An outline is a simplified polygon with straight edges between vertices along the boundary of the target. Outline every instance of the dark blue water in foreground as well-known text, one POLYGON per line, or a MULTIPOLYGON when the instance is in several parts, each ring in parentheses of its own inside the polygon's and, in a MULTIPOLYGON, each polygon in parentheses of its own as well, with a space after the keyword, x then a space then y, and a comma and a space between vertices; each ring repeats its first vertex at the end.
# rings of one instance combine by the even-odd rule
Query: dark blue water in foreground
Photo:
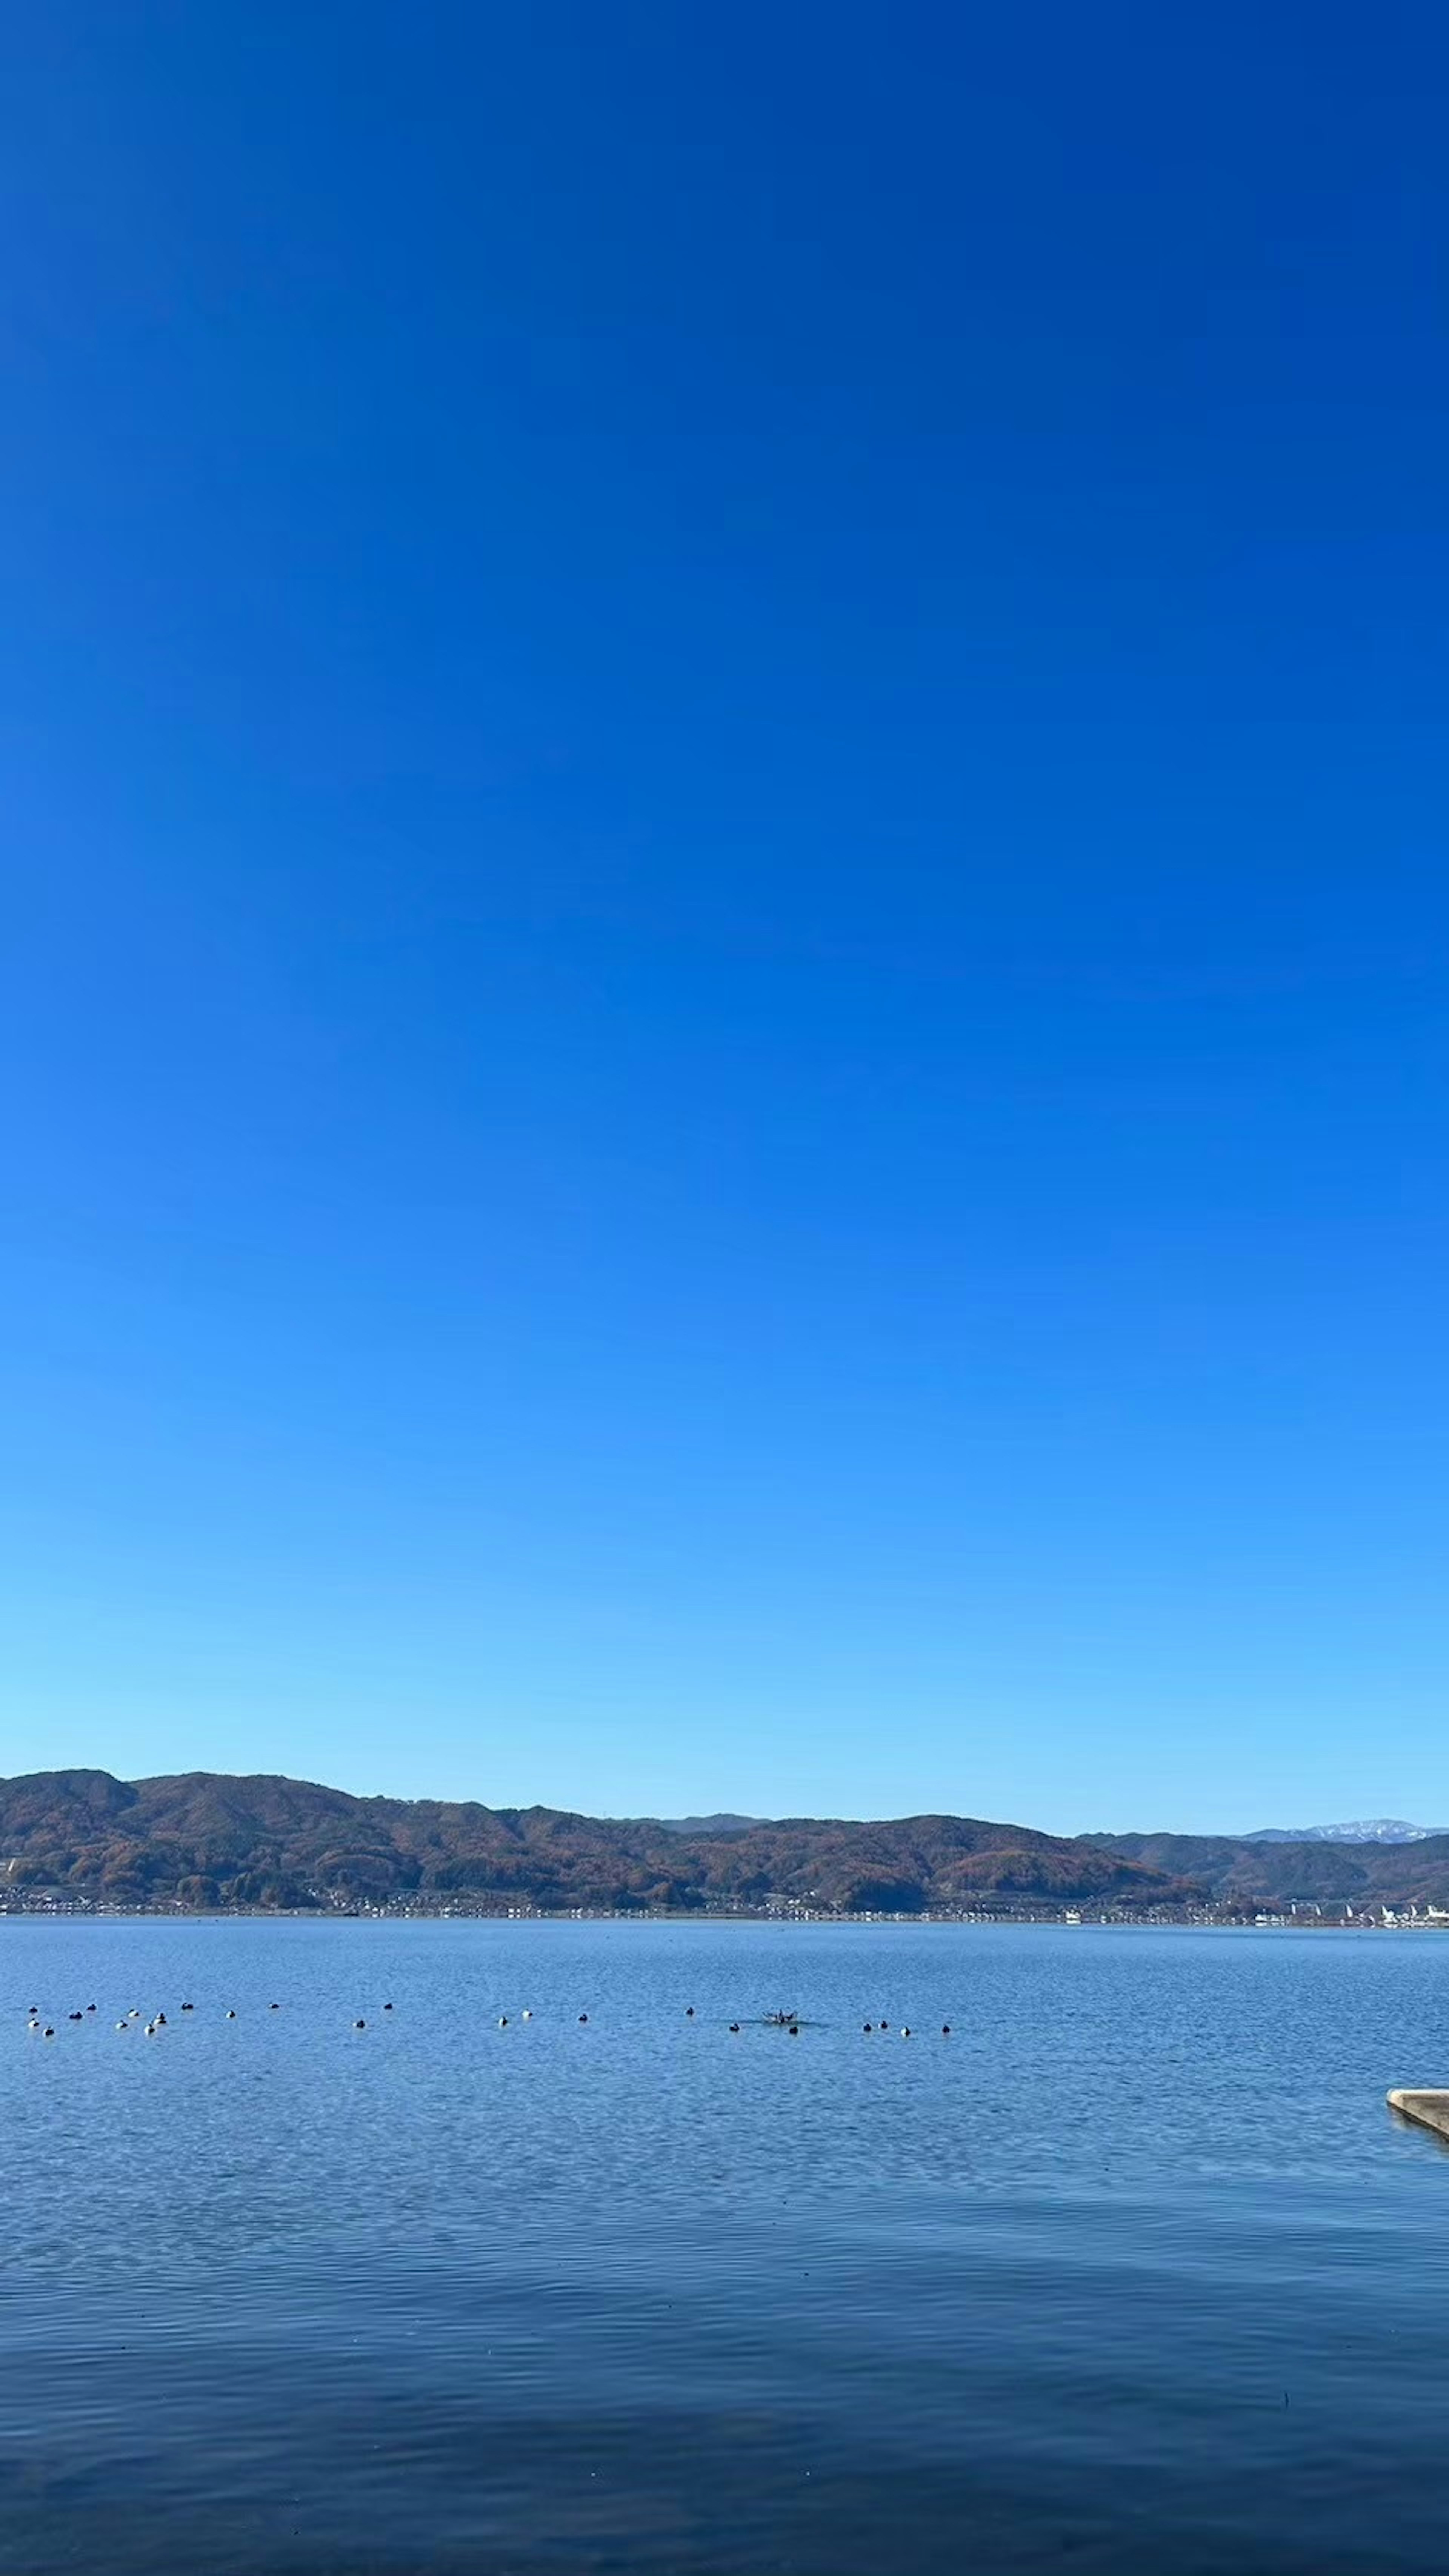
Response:
POLYGON ((1449 2155, 1385 2111, 1389 2083, 1449 2081, 1449 1938, 1085 1931, 569 1924, 38 1923, 0 1922, 0 2075, 6 2219, 0 2340, 0 2570, 232 2576, 787 2570, 813 2576, 927 2576, 1066 2568, 1079 2576, 1379 2576, 1449 2564, 1449 2155), (809 2017, 801 2036, 729 2024, 780 2003, 809 2017), (131 2005, 170 2016, 156 2041, 113 2026, 131 2005), (30 2002, 58 2027, 52 2044, 26 2034, 30 2002))

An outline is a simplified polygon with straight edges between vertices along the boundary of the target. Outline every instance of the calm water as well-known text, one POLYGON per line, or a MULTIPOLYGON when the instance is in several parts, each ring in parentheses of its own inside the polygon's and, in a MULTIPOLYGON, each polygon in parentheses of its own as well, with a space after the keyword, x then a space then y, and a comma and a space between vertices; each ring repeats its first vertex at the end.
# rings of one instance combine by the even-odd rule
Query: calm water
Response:
POLYGON ((1064 2568, 1080 2576, 1380 2576, 1449 2562, 1449 2155, 1382 2107, 1388 2083, 1449 2081, 1449 1939, 1085 1931, 570 1924, 34 1923, 0 1922, 0 2078, 7 2225, 0 2325, 0 2570, 228 2576, 788 2570, 803 2576, 928 2576, 1064 2568), (798 2040, 748 2021, 778 2003, 809 2017, 798 2040), (171 2016, 156 2041, 113 2026, 132 2005, 171 2016), (59 2031, 49 2045, 24 2028, 32 2001, 59 2031))

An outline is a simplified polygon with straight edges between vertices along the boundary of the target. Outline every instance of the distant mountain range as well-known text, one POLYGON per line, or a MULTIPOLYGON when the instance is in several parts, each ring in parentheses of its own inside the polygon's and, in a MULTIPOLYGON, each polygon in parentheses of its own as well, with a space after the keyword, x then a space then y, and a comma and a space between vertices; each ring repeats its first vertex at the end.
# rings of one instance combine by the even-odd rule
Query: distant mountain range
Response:
POLYGON ((730 1814, 678 1820, 596 1818, 542 1807, 493 1809, 480 1804, 370 1798, 283 1777, 194 1773, 128 1782, 80 1768, 0 1781, 0 1904, 46 1902, 47 1894, 121 1904, 176 1904, 205 1911, 235 1907, 316 1908, 401 1902, 563 1910, 799 1906, 821 1911, 902 1913, 985 1905, 997 1910, 1216 1906, 1233 1913, 1300 1905, 1449 1904, 1449 1837, 1386 1825, 1337 1829, 1358 1838, 1096 1834, 1066 1839, 1018 1824, 934 1814, 884 1821, 752 1818, 730 1814))
POLYGON ((1345 1842, 1128 1833, 1089 1836, 1093 1848, 1189 1878, 1206 1887, 1217 1905, 1245 1910, 1320 1904, 1330 1911, 1361 1906, 1449 1905, 1449 1835, 1426 1836, 1404 1843, 1383 1841, 1345 1842))
POLYGON ((687 1836, 728 1834, 749 1831, 767 1824, 773 1820, 727 1812, 660 1821, 669 1832, 687 1836))
POLYGON ((1449 1832, 1449 1828, 1420 1826, 1397 1819, 1382 1818, 1343 1824, 1293 1829, 1262 1829, 1244 1838, 1252 1843, 1295 1843, 1314 1842, 1399 1845, 1425 1841, 1449 1832))
POLYGON ((64 1770, 0 1782, 0 1894, 31 1903, 43 1889, 119 1903, 177 1902, 203 1910, 239 1905, 284 1908, 416 1900, 612 1909, 794 1902, 823 1910, 911 1912, 931 1906, 1078 1904, 1149 1907, 1192 1897, 1173 1871, 1013 1824, 934 1815, 884 1822, 723 1819, 673 1827, 660 1821, 599 1819, 545 1808, 493 1809, 477 1804, 366 1798, 287 1778, 196 1773, 126 1783, 100 1771, 64 1770))

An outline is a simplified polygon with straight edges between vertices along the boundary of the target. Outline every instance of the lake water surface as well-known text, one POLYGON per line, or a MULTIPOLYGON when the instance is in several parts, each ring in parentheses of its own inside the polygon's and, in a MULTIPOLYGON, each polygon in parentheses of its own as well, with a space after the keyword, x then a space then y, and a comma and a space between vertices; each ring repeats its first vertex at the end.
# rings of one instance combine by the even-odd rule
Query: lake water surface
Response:
POLYGON ((1149 1931, 577 1923, 60 1922, 0 1921, 0 2077, 6 2224, 0 2333, 0 2570, 23 2576, 81 2567, 104 2576, 627 2576, 957 2576, 1046 2569, 1105 2576, 1387 2576, 1449 2565, 1449 2154, 1384 2109, 1388 2084, 1449 2082, 1449 1938, 1149 1931), (114 2025, 132 2006, 169 2016, 157 2039, 114 2025), (758 2020, 777 2004, 805 2016, 796 2040, 758 2020), (58 2030, 52 2043, 26 2033, 31 2002, 58 2030))

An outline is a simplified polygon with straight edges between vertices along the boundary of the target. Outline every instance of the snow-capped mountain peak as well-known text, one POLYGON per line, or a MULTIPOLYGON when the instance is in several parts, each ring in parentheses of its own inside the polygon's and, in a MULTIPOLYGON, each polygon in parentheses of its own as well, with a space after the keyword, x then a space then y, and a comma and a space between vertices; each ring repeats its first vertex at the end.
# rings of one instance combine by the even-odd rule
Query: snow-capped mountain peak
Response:
POLYGON ((1247 1841, 1280 1843, 1301 1842, 1404 1844, 1430 1839, 1449 1828, 1425 1827, 1399 1819, 1380 1818, 1296 1829, 1264 1829, 1246 1836, 1247 1841))

